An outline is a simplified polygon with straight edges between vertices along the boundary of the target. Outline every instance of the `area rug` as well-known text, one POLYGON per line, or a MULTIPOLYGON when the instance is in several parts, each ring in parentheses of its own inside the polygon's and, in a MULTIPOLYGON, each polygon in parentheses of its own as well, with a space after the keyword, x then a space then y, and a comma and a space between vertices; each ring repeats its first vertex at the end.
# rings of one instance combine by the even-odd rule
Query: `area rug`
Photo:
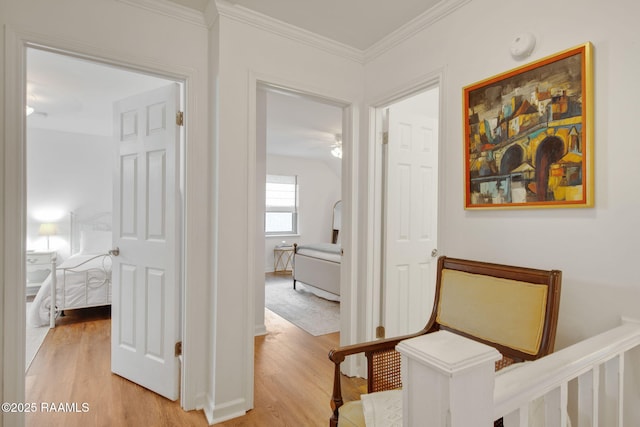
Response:
MULTIPOLYGON (((26 329, 25 368, 25 372, 26 372, 42 344, 49 330, 49 326, 32 327, 27 320, 26 329)), ((28 315, 31 303, 27 303, 26 312, 28 317, 28 315)))
POLYGON ((299 327, 312 335, 317 336, 340 331, 340 311, 339 302, 331 301, 319 297, 306 289, 303 284, 298 283, 296 291, 293 287, 292 280, 289 275, 287 279, 267 279, 265 285, 265 304, 266 308, 299 327))

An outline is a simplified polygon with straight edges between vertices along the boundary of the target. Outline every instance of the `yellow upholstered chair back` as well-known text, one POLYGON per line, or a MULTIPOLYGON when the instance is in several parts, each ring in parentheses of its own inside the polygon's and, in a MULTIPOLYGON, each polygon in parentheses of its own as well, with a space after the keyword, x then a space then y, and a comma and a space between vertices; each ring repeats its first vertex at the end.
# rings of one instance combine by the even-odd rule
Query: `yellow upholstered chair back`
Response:
POLYGON ((439 262, 436 302, 432 319, 436 328, 450 330, 497 347, 506 356, 517 359, 530 360, 548 354, 553 351, 559 303, 560 279, 561 272, 554 270, 539 270, 505 266, 442 257, 439 262))

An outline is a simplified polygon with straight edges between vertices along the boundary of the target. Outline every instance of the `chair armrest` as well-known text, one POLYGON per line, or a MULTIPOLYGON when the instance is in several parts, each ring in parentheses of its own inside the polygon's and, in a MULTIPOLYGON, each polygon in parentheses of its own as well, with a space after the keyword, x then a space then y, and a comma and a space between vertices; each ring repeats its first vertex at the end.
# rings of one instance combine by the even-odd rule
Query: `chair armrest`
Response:
MULTIPOLYGON (((334 364, 334 380, 332 397, 330 402, 333 413, 330 424, 337 427, 338 415, 338 410, 343 404, 341 384, 341 371, 340 366, 347 356, 357 354, 364 353, 367 360, 367 384, 368 392, 379 391, 383 389, 389 389, 393 387, 383 388, 376 387, 377 381, 376 377, 380 375, 385 376, 386 372, 381 372, 374 370, 374 356, 378 354, 396 353, 395 348, 400 341, 422 335, 430 331, 424 329, 418 333, 378 340, 341 347, 334 349, 329 352, 329 358, 334 364)), ((399 382, 399 370, 390 374, 397 376, 399 382)), ((399 361, 397 365, 399 368, 399 361)))
POLYGON ((350 355, 375 351, 385 350, 395 348, 397 343, 405 339, 412 338, 419 335, 423 335, 424 331, 421 331, 420 333, 372 341, 345 346, 330 350, 329 355, 329 359, 338 365, 343 362, 346 357, 350 355))

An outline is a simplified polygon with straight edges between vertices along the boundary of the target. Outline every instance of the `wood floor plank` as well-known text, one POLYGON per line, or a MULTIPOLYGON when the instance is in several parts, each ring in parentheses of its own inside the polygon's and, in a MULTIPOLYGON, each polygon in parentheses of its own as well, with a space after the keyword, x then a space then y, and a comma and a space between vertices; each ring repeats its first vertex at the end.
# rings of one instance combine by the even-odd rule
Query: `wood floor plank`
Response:
MULTIPOLYGON (((183 411, 177 402, 172 402, 110 372, 110 311, 95 309, 69 312, 47 336, 26 375, 26 401, 42 404, 76 403, 81 412, 67 413, 37 412, 26 416, 26 427, 84 427, 139 426, 162 427, 167 426, 202 427, 208 425, 202 411, 183 411), (89 412, 82 412, 82 403, 89 404, 89 412)), ((268 333, 255 339, 255 375, 254 408, 247 415, 215 425, 222 427, 275 427, 284 426, 301 427, 326 426, 331 412, 329 404, 334 367, 327 357, 328 351, 339 344, 339 333, 315 337, 271 312, 265 309, 265 321, 268 333)), ((365 381, 361 379, 344 378, 343 393, 346 400, 356 398, 365 389, 365 381)))

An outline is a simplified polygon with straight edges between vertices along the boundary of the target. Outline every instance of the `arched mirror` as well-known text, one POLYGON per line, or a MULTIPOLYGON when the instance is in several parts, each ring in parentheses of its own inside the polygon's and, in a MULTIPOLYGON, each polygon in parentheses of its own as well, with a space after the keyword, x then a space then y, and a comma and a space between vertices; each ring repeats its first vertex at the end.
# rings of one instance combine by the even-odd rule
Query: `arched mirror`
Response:
POLYGON ((341 199, 334 204, 333 213, 333 222, 332 239, 332 243, 336 244, 340 243, 341 217, 341 210, 342 204, 341 199))

